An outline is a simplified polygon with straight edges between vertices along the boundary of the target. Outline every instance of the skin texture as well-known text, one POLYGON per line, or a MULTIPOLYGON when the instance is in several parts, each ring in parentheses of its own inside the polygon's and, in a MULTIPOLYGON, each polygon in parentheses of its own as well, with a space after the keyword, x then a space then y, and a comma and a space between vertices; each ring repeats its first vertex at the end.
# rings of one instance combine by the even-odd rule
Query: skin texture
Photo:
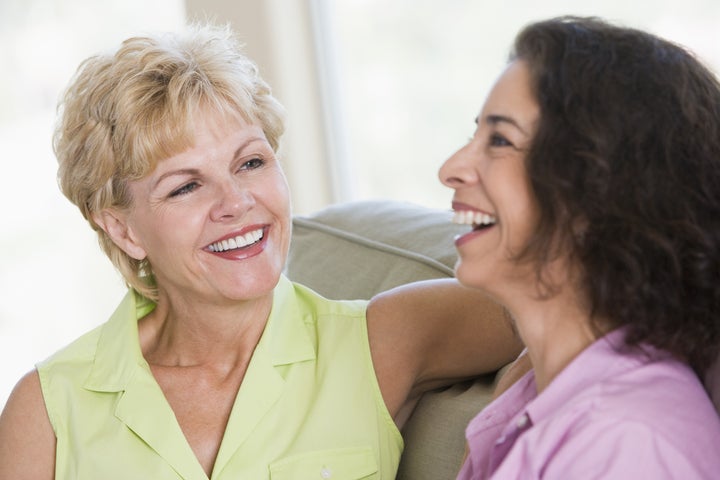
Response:
POLYGON ((457 277, 464 285, 482 290, 507 308, 513 318, 519 334, 528 349, 528 358, 535 370, 537 384, 540 391, 576 356, 595 340, 597 333, 591 326, 590 315, 584 295, 577 286, 578 268, 566 254, 559 253, 543 269, 543 274, 553 287, 552 295, 543 295, 532 260, 518 260, 517 254, 526 245, 537 225, 538 207, 529 183, 525 166, 526 151, 532 140, 539 115, 539 108, 531 90, 529 70, 523 61, 514 61, 506 68, 491 91, 477 120, 477 129, 471 141, 450 158, 441 168, 439 175, 444 184, 454 189, 453 206, 456 211, 486 212, 494 216, 497 222, 489 228, 471 231, 456 240, 460 258, 457 268, 457 277))
POLYGON ((524 70, 513 64, 497 82, 476 120, 477 127, 472 139, 441 166, 440 176, 446 185, 456 188, 452 209, 486 213, 496 218, 496 224, 482 229, 474 229, 455 241, 460 256, 455 275, 464 285, 483 288, 502 302, 510 300, 514 294, 526 290, 526 278, 532 275, 532 264, 519 264, 513 258, 527 242, 534 230, 537 220, 537 209, 525 169, 524 160, 539 114, 539 109, 528 88, 522 88, 526 78, 524 70))
MULTIPOLYGON (((199 122, 195 145, 185 152, 165 160, 149 176, 130 183, 133 205, 127 210, 110 209, 95 213, 95 220, 127 254, 137 259, 149 259, 159 287, 158 306, 138 323, 141 349, 203 469, 210 475, 235 398, 270 311, 273 291, 285 261, 290 239, 290 205, 287 184, 275 154, 258 126, 244 123, 225 125, 211 117, 199 122), (230 254, 211 252, 209 246, 225 238, 262 228, 264 238, 248 248, 230 254)), ((460 286, 455 280, 421 282, 389 291, 370 301, 367 318, 372 358, 385 403, 397 424, 401 427, 423 391, 498 368, 516 357, 522 347, 501 308, 480 292, 460 286)), ((43 404, 37 373, 32 372, 19 383, 0 419, 0 478, 29 479, 53 478, 55 438, 43 404)))

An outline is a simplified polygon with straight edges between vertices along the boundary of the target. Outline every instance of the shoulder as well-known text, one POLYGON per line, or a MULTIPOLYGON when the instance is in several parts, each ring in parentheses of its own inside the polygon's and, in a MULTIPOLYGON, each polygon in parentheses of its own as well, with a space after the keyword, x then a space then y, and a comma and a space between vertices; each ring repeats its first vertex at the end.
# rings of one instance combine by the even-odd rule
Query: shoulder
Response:
POLYGON ((622 423, 639 426, 644 425, 658 437, 666 438, 669 442, 679 441, 682 447, 688 443, 683 437, 691 437, 690 442, 697 441, 704 437, 720 442, 720 420, 700 380, 688 365, 668 357, 638 362, 635 368, 629 368, 599 382, 595 386, 578 396, 576 401, 568 402, 569 410, 577 409, 580 416, 587 423, 603 422, 607 424, 622 423))
POLYGON ((54 472, 54 460, 55 436, 44 405, 39 376, 36 371, 31 371, 20 380, 12 392, 0 417, 0 478, 30 479, 53 478, 54 472))
MULTIPOLYGON (((63 431, 66 424, 66 414, 76 403, 78 394, 84 391, 84 386, 95 368, 99 341, 103 326, 100 326, 83 335, 45 359, 37 363, 34 373, 44 406, 45 414, 49 419, 53 428, 56 433, 63 431)), ((113 358, 113 362, 119 362, 120 359, 113 358)))
POLYGON ((278 328, 273 328, 274 334, 282 337, 291 338, 297 343, 307 332, 307 338, 311 341, 319 359, 324 360, 339 361, 338 355, 342 352, 342 357, 349 361, 360 362, 369 358, 369 344, 366 318, 367 300, 334 300, 325 298, 311 289, 299 284, 294 284, 290 294, 285 296, 282 304, 275 303, 273 307, 276 311, 272 314, 278 328))
POLYGON ((693 438, 690 432, 677 432, 675 436, 670 437, 645 422, 626 419, 613 419, 606 417, 579 428, 572 428, 562 436, 547 434, 542 442, 525 442, 517 453, 522 457, 536 458, 535 465, 541 465, 546 478, 709 478, 710 472, 717 472, 720 465, 715 450, 717 443, 706 444, 701 437, 693 438))
POLYGON ((620 419, 650 426, 658 433, 670 438, 683 431, 697 429, 697 434, 705 432, 715 434, 720 431, 720 420, 700 380, 689 366, 671 358, 667 357, 639 363, 636 368, 629 369, 598 383, 596 387, 578 399, 590 403, 589 413, 591 419, 599 419, 607 417, 611 419, 620 419))
POLYGON ((8 413, 20 412, 31 413, 26 410, 44 410, 43 405, 43 400, 39 376, 36 370, 32 370, 23 376, 16 385, 9 398, 3 413, 2 419, 6 421, 8 413))
POLYGON ((338 316, 345 317, 359 317, 365 320, 365 317, 368 301, 363 299, 353 300, 338 300, 328 299, 307 286, 292 282, 293 293, 301 314, 310 314, 313 318, 338 316))
POLYGON ((519 441, 525 453, 542 457, 547 469, 556 473, 558 478, 573 472, 586 478, 594 478, 587 472, 596 472, 598 477, 628 478, 629 473, 637 472, 639 477, 657 477, 689 478, 720 469, 720 460, 714 450, 720 442, 720 420, 697 377, 684 364, 669 359, 638 364, 637 368, 631 369, 600 381, 569 400, 553 414, 534 425, 519 441))
POLYGON ((51 355, 37 364, 37 373, 41 382, 41 385, 45 385, 49 377, 64 373, 66 374, 75 375, 82 371, 82 375, 87 375, 87 372, 81 367, 85 365, 89 368, 92 364, 95 357, 98 343, 102 330, 103 326, 100 326, 84 334, 72 342, 51 355))
POLYGON ((689 366, 666 353, 648 347, 642 350, 618 350, 611 341, 606 344, 599 342, 590 347, 560 373, 528 409, 537 422, 560 422, 578 427, 603 422, 628 422, 647 425, 660 435, 671 438, 678 432, 700 427, 699 433, 720 431, 720 420, 699 378, 689 366))

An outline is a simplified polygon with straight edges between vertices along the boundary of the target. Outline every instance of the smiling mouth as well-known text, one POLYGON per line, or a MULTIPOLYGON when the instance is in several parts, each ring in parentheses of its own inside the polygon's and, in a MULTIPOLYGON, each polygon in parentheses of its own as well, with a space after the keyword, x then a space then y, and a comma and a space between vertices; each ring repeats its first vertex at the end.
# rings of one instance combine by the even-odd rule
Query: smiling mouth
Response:
POLYGON ((246 248, 261 241, 264 236, 264 232, 262 228, 248 232, 243 235, 239 235, 233 238, 227 239, 210 244, 207 248, 210 252, 223 252, 231 250, 246 248))
POLYGON ((494 216, 489 214, 475 211, 465 210, 456 210, 451 221, 455 224, 472 226, 473 230, 480 230, 494 226, 497 220, 494 216))

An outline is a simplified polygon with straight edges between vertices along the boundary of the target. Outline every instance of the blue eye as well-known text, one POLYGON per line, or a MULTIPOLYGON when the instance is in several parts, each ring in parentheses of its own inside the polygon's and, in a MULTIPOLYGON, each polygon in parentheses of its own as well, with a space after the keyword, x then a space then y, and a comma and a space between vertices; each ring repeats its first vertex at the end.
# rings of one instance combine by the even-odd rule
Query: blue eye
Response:
POLYGON ((199 185, 198 183, 193 181, 173 191, 169 194, 169 197, 175 197, 189 193, 196 189, 199 185))

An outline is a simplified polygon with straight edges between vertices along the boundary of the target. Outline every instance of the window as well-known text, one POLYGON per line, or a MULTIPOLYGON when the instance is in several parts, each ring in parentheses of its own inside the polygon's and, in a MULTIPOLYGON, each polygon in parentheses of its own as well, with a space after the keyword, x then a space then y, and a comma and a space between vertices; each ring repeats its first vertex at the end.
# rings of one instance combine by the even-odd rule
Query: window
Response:
POLYGON ((158 0, 151 2, 140 0, 3 0, 0 4, 0 56, 4 72, 0 79, 0 157, 3 161, 3 187, 0 191, 2 226, 0 253, 0 350, 2 357, 0 372, 0 406, 4 404, 14 383, 37 362, 82 333, 97 325, 111 313, 125 291, 121 278, 98 247, 96 237, 77 210, 60 193, 56 183, 56 162, 51 149, 51 142, 57 99, 81 60, 134 34, 149 30, 172 29, 184 23, 184 9, 182 0, 158 0), (87 285, 93 285, 92 292, 80 291, 87 285))
POLYGON ((473 120, 478 113, 485 96, 504 64, 514 35, 527 22, 564 14, 595 15, 648 30, 688 46, 720 71, 720 45, 717 41, 717 23, 720 18, 720 4, 712 0, 678 0, 579 2, 572 0, 485 2, 474 0, 394 0, 390 2, 379 0, 316 0, 321 56, 329 60, 328 80, 334 87, 325 89, 334 117, 329 124, 337 130, 328 135, 342 142, 336 155, 346 161, 346 198, 387 197, 443 208, 449 208, 451 191, 439 184, 436 173, 441 163, 469 138, 474 130, 473 120))

